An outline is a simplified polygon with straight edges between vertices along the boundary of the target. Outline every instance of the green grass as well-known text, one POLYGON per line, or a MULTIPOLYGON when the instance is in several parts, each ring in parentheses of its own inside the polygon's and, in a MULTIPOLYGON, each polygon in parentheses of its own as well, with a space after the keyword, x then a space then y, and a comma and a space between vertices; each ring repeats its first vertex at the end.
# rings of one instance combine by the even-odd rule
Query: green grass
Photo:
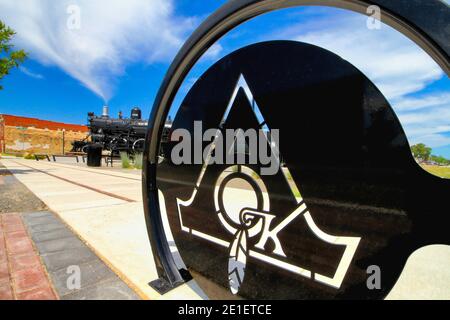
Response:
POLYGON ((423 169, 432 174, 442 178, 446 178, 449 179, 450 177, 450 167, 439 166, 425 165, 421 165, 423 169))
POLYGON ((126 152, 122 152, 120 153, 122 168, 127 169, 132 168, 132 167, 129 156, 128 155, 126 152))
POLYGON ((23 158, 27 160, 34 160, 35 158, 33 154, 28 153, 24 155, 23 158))
POLYGON ((135 153, 134 160, 134 167, 137 169, 142 169, 143 165, 143 154, 141 153, 137 153, 136 155, 135 153))
POLYGON ((143 154, 141 153, 137 153, 130 157, 126 152, 122 152, 120 153, 122 168, 127 169, 142 169, 143 165, 143 154))
POLYGON ((5 156, 18 157, 22 157, 22 155, 16 154, 1 153, 1 156, 5 156))

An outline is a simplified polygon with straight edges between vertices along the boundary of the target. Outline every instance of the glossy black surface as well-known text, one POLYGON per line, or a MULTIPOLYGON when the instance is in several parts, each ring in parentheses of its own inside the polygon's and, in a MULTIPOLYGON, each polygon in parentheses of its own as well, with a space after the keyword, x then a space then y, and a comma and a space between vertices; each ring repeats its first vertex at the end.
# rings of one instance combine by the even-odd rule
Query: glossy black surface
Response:
MULTIPOLYGON (((383 22, 390 25, 420 45, 443 69, 448 75, 449 71, 449 29, 450 13, 446 4, 438 0, 421 1, 417 0, 364 0, 306 1, 298 0, 286 1, 264 0, 231 0, 212 15, 194 32, 177 55, 168 71, 155 100, 147 136, 146 151, 144 155, 143 187, 145 215, 154 257, 160 279, 175 287, 184 281, 171 255, 167 240, 163 231, 156 178, 159 147, 166 118, 173 99, 185 76, 200 57, 218 38, 244 21, 270 11, 287 7, 305 4, 329 5, 364 13, 369 5, 380 5, 383 22)), ((418 243, 430 236, 438 241, 446 241, 445 224, 445 217, 438 214, 430 214, 430 212, 446 211, 442 198, 448 196, 448 184, 436 178, 431 182, 428 174, 409 163, 403 171, 415 170, 414 178, 423 188, 408 188, 409 196, 417 200, 404 205, 415 213, 414 236, 402 246, 391 247, 390 255, 395 257, 397 251, 403 257, 403 251, 413 248, 412 243, 418 243), (423 201, 417 206, 423 195, 430 201, 423 201), (430 184, 436 186, 427 190, 430 184), (437 186, 439 180, 441 187, 437 186)), ((261 293, 255 290, 252 296, 256 297, 261 293)), ((391 281, 395 275, 395 271, 390 274, 391 281)), ((394 257, 393 264, 401 260, 394 257)), ((371 296, 383 296, 384 292, 371 296)), ((381 224, 379 226, 380 233, 383 233, 381 224)), ((434 242, 429 238, 426 242, 434 242)))
MULTIPOLYGON (((193 121, 203 121, 204 129, 218 127, 240 74, 244 76, 269 127, 280 129, 280 151, 317 226, 325 232, 332 235, 362 237, 341 288, 337 289, 300 276, 249 257, 240 296, 255 298, 381 298, 391 290, 410 253, 424 245, 434 243, 450 244, 450 238, 446 225, 448 210, 446 202, 450 197, 450 182, 425 173, 414 161, 407 140, 399 122, 388 103, 376 87, 356 68, 334 54, 318 47, 294 42, 279 41, 257 44, 241 49, 218 62, 198 80, 186 97, 174 121, 172 129, 185 128, 193 132, 193 121), (368 290, 366 269, 369 265, 378 265, 382 271, 382 290, 368 290)), ((223 286, 228 287, 227 261, 229 257, 229 249, 182 231, 177 209, 177 198, 185 200, 189 199, 201 170, 202 165, 187 165, 175 166, 167 159, 158 166, 157 183, 164 196, 171 229, 182 258, 188 267, 223 286)), ((254 248, 259 236, 250 239, 249 248, 323 275, 333 277, 345 247, 331 245, 317 238, 302 218, 297 218, 278 234, 286 255, 284 258, 270 253, 274 243, 267 242, 265 250, 254 248)), ((215 214, 213 191, 218 177, 228 165, 209 165, 192 206, 182 209, 182 218, 185 226, 232 243, 233 235, 226 231, 215 214)), ((271 211, 276 217, 272 224, 278 224, 294 210, 297 204, 281 172, 274 176, 261 176, 270 194, 271 211)), ((226 122, 225 128, 259 128, 245 94, 241 90, 226 122)), ((247 165, 258 172, 259 166, 247 165)))

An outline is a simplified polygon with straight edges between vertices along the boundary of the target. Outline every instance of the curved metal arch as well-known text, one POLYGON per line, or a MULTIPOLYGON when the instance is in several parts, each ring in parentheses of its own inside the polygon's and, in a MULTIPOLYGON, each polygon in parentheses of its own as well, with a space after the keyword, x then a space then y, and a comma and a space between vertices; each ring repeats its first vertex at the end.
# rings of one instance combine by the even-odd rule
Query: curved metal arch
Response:
POLYGON ((157 94, 150 117, 144 153, 144 166, 142 176, 142 183, 145 217, 158 275, 163 281, 161 291, 167 291, 185 282, 173 259, 165 234, 161 216, 156 181, 156 174, 158 159, 159 144, 166 119, 176 93, 190 70, 200 58, 218 39, 237 26, 251 19, 263 14, 280 9, 298 6, 310 6, 315 5, 341 8, 365 14, 369 6, 376 5, 380 7, 383 22, 389 25, 413 41, 428 53, 448 76, 450 72, 450 29, 442 27, 450 25, 450 13, 449 6, 440 0, 398 0, 394 1, 390 0, 230 0, 204 21, 185 43, 173 61, 165 77, 157 94))

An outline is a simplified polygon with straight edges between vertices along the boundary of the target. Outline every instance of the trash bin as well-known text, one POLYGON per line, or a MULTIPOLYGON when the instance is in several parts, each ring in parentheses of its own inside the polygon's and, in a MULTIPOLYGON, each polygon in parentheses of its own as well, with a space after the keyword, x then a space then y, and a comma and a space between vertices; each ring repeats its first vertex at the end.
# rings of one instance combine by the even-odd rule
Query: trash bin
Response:
POLYGON ((87 165, 90 167, 101 167, 102 153, 103 148, 102 145, 98 144, 92 144, 87 147, 87 165))

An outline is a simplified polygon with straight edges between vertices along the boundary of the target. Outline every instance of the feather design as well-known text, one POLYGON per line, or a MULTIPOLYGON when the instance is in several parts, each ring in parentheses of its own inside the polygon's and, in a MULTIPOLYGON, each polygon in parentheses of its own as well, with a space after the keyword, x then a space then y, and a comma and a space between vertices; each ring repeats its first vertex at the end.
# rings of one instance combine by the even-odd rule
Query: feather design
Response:
POLYGON ((232 243, 230 249, 228 268, 228 272, 229 284, 230 289, 233 294, 237 294, 244 279, 246 263, 248 251, 247 247, 248 233, 249 232, 245 229, 237 231, 235 238, 232 243))

